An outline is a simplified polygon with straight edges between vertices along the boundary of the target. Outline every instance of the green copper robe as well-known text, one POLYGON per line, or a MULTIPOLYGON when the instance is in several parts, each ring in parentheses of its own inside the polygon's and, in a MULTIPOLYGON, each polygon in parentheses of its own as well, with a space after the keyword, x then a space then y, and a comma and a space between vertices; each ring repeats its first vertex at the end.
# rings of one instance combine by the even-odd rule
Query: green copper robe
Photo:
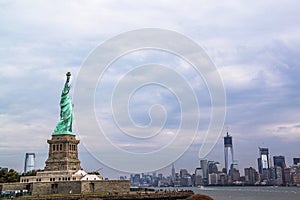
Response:
POLYGON ((70 90, 69 81, 71 75, 69 71, 66 75, 67 77, 64 87, 62 91, 60 103, 60 120, 57 125, 53 133, 53 135, 62 134, 76 134, 72 132, 73 111, 72 106, 73 106, 68 94, 70 90))

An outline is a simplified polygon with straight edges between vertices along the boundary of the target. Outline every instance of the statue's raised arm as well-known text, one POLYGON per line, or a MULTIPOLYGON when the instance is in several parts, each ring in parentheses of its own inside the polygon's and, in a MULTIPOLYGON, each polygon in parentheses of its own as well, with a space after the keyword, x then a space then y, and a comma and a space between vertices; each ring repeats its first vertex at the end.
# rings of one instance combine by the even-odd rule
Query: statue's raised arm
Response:
POLYGON ((70 90, 70 86, 69 83, 71 75, 71 73, 69 72, 67 72, 66 76, 67 78, 64 87, 62 91, 60 103, 60 120, 57 125, 53 133, 53 135, 62 134, 76 134, 72 132, 73 111, 72 106, 73 106, 71 101, 68 95, 70 90))

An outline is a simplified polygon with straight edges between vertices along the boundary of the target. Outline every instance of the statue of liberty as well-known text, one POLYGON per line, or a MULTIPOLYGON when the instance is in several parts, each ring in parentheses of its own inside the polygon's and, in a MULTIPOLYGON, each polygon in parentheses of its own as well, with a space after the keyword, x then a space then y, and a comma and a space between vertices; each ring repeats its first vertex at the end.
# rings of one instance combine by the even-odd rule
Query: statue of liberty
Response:
POLYGON ((72 106, 73 106, 68 94, 70 90, 69 82, 71 74, 72 73, 68 72, 66 74, 67 78, 63 89, 62 91, 60 103, 60 120, 57 125, 52 135, 65 134, 76 134, 72 132, 73 111, 72 106))

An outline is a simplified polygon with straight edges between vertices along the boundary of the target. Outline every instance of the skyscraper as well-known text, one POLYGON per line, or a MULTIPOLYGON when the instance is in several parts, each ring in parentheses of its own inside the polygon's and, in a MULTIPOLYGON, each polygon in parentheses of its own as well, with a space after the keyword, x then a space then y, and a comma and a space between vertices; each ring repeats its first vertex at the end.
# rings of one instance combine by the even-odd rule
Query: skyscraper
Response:
POLYGON ((25 173, 29 172, 30 171, 34 170, 35 166, 35 153, 26 153, 25 157, 24 172, 25 173))
POLYGON ((234 156, 233 152, 233 148, 232 137, 228 134, 228 130, 227 132, 227 134, 224 138, 224 153, 225 165, 226 173, 228 173, 230 168, 231 164, 233 164, 234 156))
POLYGON ((203 183, 202 179, 203 175, 203 170, 200 168, 196 168, 195 170, 194 185, 197 186, 204 184, 203 183))
POLYGON ((216 166, 220 163, 213 161, 208 161, 208 165, 207 163, 208 167, 208 172, 209 174, 214 173, 218 173, 219 171, 218 166, 216 166))
POLYGON ((188 175, 188 173, 187 169, 180 169, 180 178, 182 178, 187 175, 188 175))
POLYGON ((293 164, 296 165, 300 163, 300 158, 293 158, 293 164))
POLYGON ((283 169, 286 167, 285 158, 284 156, 273 156, 273 159, 274 167, 281 167, 283 169))
POLYGON ((258 174, 254 168, 250 167, 248 168, 244 168, 245 178, 246 185, 247 184, 255 184, 258 180, 258 174))
POLYGON ((200 165, 203 172, 203 178, 202 176, 203 180, 203 184, 206 185, 208 184, 208 161, 206 160, 200 160, 200 165))
POLYGON ((259 147, 259 152, 258 165, 259 173, 262 174, 262 178, 266 180, 270 179, 269 178, 269 167, 270 169, 269 163, 270 165, 269 160, 269 152, 268 148, 263 148, 259 147))
POLYGON ((171 170, 172 177, 172 181, 174 184, 175 178, 175 172, 176 174, 174 164, 173 162, 172 167, 172 172, 171 170))

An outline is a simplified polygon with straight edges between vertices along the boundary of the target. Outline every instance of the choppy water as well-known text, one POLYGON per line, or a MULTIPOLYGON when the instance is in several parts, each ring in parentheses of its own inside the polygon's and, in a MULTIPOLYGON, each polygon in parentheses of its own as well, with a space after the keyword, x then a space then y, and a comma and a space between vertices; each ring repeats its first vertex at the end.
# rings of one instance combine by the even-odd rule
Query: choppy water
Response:
POLYGON ((210 196, 215 200, 270 200, 300 200, 300 188, 294 187, 205 187, 203 188, 185 188, 192 190, 196 193, 206 194, 210 196))

